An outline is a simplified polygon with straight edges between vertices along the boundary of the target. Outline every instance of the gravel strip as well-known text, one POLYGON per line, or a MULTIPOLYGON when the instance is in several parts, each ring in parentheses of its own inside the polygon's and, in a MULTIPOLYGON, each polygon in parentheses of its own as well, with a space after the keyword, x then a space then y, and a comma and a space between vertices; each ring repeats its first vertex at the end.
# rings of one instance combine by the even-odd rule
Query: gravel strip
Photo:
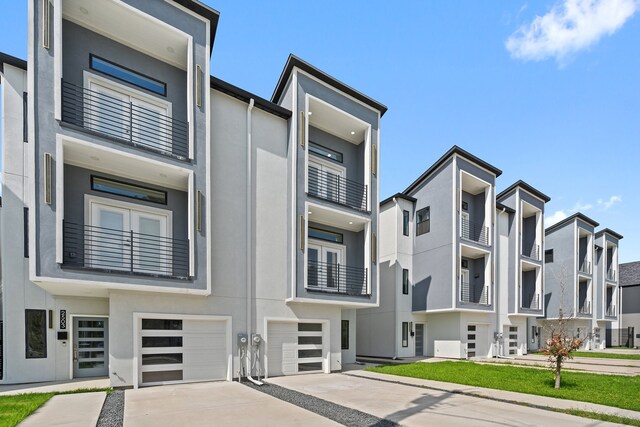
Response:
POLYGON ((395 427, 400 425, 395 422, 380 418, 373 415, 340 405, 309 395, 292 390, 273 384, 266 383, 262 386, 257 386, 249 382, 242 382, 247 386, 307 410, 315 413, 332 420, 345 426, 354 427, 395 427))
POLYGON ((96 427, 123 427, 124 409, 124 397, 125 393, 124 390, 115 390, 106 396, 96 427))

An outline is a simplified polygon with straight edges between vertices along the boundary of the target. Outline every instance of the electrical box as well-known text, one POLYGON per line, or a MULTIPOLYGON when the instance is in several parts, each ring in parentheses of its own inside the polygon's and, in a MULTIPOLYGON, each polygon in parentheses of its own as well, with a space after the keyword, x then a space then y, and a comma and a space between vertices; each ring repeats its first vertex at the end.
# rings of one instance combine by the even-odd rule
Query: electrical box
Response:
POLYGON ((248 344, 248 335, 244 333, 238 333, 237 338, 237 342, 238 348, 246 348, 248 344))
POLYGON ((262 339, 260 334, 252 334, 252 345, 255 346, 260 346, 262 339))

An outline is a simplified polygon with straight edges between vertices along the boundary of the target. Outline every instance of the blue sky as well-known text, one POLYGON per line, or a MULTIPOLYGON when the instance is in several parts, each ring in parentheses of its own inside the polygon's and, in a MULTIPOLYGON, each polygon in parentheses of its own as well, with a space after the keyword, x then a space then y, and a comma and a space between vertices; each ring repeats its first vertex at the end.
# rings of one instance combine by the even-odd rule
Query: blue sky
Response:
MULTIPOLYGON (((547 206, 547 225, 578 210, 625 236, 620 245, 620 262, 640 260, 640 227, 635 215, 640 209, 638 169, 640 165, 640 17, 638 0, 570 0, 490 2, 356 1, 327 1, 323 2, 275 1, 205 0, 221 13, 212 59, 212 74, 265 98, 269 99, 289 53, 295 54, 360 91, 390 107, 382 121, 381 148, 381 191, 383 198, 404 188, 455 143, 504 171, 497 184, 499 192, 520 178, 552 197, 547 206)), ((0 51, 26 59, 27 18, 26 1, 8 2, 0 15, 0 51)))

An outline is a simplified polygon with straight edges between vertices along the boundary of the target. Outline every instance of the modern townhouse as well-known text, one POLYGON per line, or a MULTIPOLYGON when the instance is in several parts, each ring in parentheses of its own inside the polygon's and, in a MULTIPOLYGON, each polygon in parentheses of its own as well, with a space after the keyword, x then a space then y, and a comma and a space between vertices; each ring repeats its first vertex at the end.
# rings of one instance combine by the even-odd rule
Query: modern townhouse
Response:
POLYGON ((356 310, 379 304, 377 251, 379 123, 386 107, 294 56, 289 57, 270 102, 210 75, 210 58, 220 13, 196 1, 30 0, 28 61, 1 55, 3 203, 0 225, 2 350, 0 383, 61 380, 93 376, 108 376, 113 386, 135 386, 231 378, 241 375, 272 375, 334 371, 355 360, 356 310))
POLYGON ((357 311, 357 352, 364 356, 392 357, 433 356, 456 358, 483 357, 527 353, 527 318, 544 314, 541 299, 544 291, 541 254, 544 243, 543 224, 544 205, 549 198, 521 180, 500 193, 496 203, 495 182, 501 173, 499 169, 458 147, 454 146, 404 191, 380 202, 380 306, 357 311))
POLYGON ((610 327, 607 328, 606 335, 607 346, 614 346, 637 347, 640 342, 640 261, 619 264, 619 277, 617 298, 614 297, 618 308, 617 315, 618 313, 617 321, 611 322, 610 327))
POLYGON ((567 333, 583 339, 583 349, 601 349, 606 347, 605 329, 619 318, 616 305, 618 290, 618 245, 623 236, 609 229, 604 229, 595 233, 598 223, 581 213, 577 213, 545 229, 546 243, 544 255, 545 293, 545 319, 531 320, 532 328, 536 327, 543 341, 550 331, 545 326, 548 322, 557 320, 561 312, 567 320, 567 333))

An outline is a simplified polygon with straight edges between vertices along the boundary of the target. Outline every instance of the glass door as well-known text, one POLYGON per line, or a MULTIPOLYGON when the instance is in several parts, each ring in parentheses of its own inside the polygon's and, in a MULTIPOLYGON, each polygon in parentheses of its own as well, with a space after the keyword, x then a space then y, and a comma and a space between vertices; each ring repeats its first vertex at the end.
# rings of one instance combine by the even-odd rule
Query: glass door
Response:
POLYGON ((171 140, 171 128, 168 122, 167 108, 158 106, 141 100, 131 96, 132 114, 132 142, 165 151, 170 152, 171 148, 170 142, 171 140))
POLYGON ((95 318, 75 317, 73 323, 73 378, 84 377, 108 376, 108 320, 105 318, 95 318))
POLYGON ((131 225, 133 233, 133 267, 134 271, 168 274, 172 274, 171 254, 172 254, 171 240, 167 239, 167 217, 162 215, 153 214, 145 212, 131 211, 131 225))
POLYGON ((127 95, 91 82, 89 92, 85 94, 85 124, 88 129, 121 139, 130 140, 130 97, 127 95))
POLYGON ((130 255, 131 244, 130 233, 130 210, 96 203, 92 203, 91 212, 91 225, 86 227, 85 236, 85 258, 90 267, 121 270, 129 270, 131 266, 130 255))

